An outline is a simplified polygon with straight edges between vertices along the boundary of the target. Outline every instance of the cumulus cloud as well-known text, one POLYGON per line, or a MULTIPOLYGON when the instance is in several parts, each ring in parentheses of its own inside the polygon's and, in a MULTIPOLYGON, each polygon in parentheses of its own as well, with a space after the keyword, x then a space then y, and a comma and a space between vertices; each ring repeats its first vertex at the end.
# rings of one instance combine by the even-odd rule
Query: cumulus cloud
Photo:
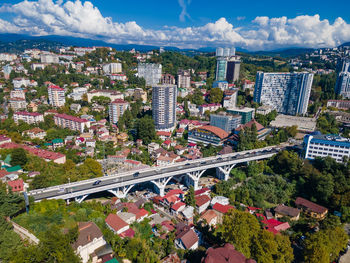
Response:
MULTIPOLYGON (((72 36, 103 40, 110 43, 121 43, 169 46, 176 46, 182 48, 196 48, 208 46, 233 46, 245 48, 251 50, 270 49, 286 47, 332 47, 350 40, 350 26, 342 18, 338 18, 332 23, 326 19, 321 19, 319 15, 310 16, 304 15, 293 18, 281 17, 276 18, 262 17, 256 17, 249 26, 236 28, 223 17, 214 22, 196 27, 171 27, 165 26, 161 29, 156 30, 143 28, 134 21, 123 23, 114 22, 111 17, 104 17, 96 6, 88 1, 68 1, 38 0, 36 1, 25 1, 14 4, 0 5, 0 12, 13 13, 12 19, 8 20, 0 19, 0 33, 18 33, 34 35, 55 35, 72 36)), ((179 20, 189 18, 187 11, 188 0, 178 0, 182 10, 179 20)))

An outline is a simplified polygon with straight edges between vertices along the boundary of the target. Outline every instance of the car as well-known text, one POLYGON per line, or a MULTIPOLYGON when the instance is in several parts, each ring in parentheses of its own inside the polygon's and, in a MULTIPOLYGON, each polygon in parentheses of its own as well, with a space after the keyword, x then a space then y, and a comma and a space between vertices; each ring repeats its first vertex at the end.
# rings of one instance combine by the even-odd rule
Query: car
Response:
POLYGON ((185 165, 190 165, 190 163, 186 163, 185 165))
POLYGON ((58 193, 62 193, 65 192, 65 188, 60 188, 58 192, 58 193))
POLYGON ((137 172, 133 174, 134 177, 138 177, 140 173, 138 172, 137 172))
POLYGON ((95 186, 100 184, 101 182, 101 180, 98 180, 94 182, 93 185, 95 186))
POLYGON ((217 160, 224 160, 222 159, 224 158, 221 157, 217 158, 217 160))

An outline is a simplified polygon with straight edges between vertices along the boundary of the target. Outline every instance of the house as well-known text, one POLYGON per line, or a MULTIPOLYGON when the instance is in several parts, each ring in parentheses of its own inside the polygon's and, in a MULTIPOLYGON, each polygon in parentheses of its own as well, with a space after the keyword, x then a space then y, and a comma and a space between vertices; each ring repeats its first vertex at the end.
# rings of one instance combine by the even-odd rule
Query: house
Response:
POLYGON ((54 139, 53 138, 52 143, 53 149, 56 149, 64 146, 64 143, 62 139, 58 138, 54 139))
POLYGON ((174 164, 175 163, 175 159, 170 157, 164 156, 159 156, 156 161, 156 165, 159 166, 166 166, 170 164, 174 164))
POLYGON ((181 249, 194 250, 198 248, 199 239, 197 235, 193 229, 185 227, 185 228, 180 231, 181 232, 176 235, 175 244, 176 246, 181 249))
POLYGON ((153 142, 149 144, 148 145, 148 152, 151 154, 156 150, 160 148, 159 144, 158 144, 154 142, 153 142))
POLYGON ((174 214, 179 214, 179 212, 183 211, 185 209, 186 205, 186 204, 180 201, 181 202, 178 202, 172 205, 171 208, 171 213, 174 214))
POLYGON ((184 132, 184 128, 178 128, 176 131, 176 137, 181 138, 182 137, 184 132))
POLYGON ((26 135, 30 138, 33 139, 37 138, 41 140, 46 136, 46 131, 43 130, 37 127, 34 128, 30 130, 25 131, 21 134, 26 135))
POLYGON ((199 196, 204 195, 210 196, 210 192, 211 192, 209 188, 202 188, 198 190, 197 190, 194 192, 195 196, 199 196))
POLYGON ((117 215, 115 214, 109 214, 105 220, 105 221, 107 225, 114 233, 115 234, 120 234, 129 229, 129 225, 117 215))
POLYGON ((216 213, 218 217, 217 222, 221 224, 223 222, 223 218, 226 213, 231 209, 234 209, 234 207, 230 205, 223 205, 219 203, 215 203, 212 207, 213 209, 216 213))
POLYGON ((156 135, 159 136, 160 139, 164 141, 170 138, 171 136, 171 132, 165 131, 157 131, 156 135))
POLYGON ((248 206, 247 208, 250 214, 253 214, 259 211, 259 210, 263 210, 261 208, 253 207, 248 206))
POLYGON ((132 213, 128 212, 119 212, 117 215, 124 221, 128 224, 131 224, 136 221, 136 215, 132 213))
POLYGON ((169 255, 161 260, 161 263, 181 263, 181 260, 179 256, 178 256, 176 252, 174 253, 169 255))
POLYGON ((311 217, 315 218, 316 219, 320 219, 320 220, 324 219, 328 211, 328 209, 324 207, 314 203, 310 201, 300 197, 297 197, 296 202, 295 200, 295 205, 304 212, 311 217))
POLYGON ((187 206, 181 213, 181 214, 183 217, 183 221, 188 224, 192 224, 193 222, 194 211, 194 207, 190 206, 187 206))
POLYGON ((19 180, 8 181, 7 183, 9 187, 12 191, 13 192, 23 192, 24 190, 24 183, 22 179, 17 179, 19 180))
POLYGON ((105 246, 106 245, 106 241, 105 241, 102 233, 95 223, 91 222, 79 222, 78 224, 78 228, 79 234, 77 239, 72 245, 73 249, 75 250, 77 254, 79 254, 81 258, 83 263, 85 263, 89 261, 90 255, 94 253, 96 250, 101 248, 105 246))
POLYGON ((195 196, 196 206, 196 208, 199 214, 200 214, 207 209, 210 203, 210 197, 207 195, 202 195, 198 196, 195 196))
POLYGON ((205 211, 201 216, 200 219, 204 222, 210 226, 216 226, 218 219, 218 217, 214 210, 209 210, 205 211))
POLYGON ((222 205, 229 205, 229 198, 222 196, 216 196, 212 198, 211 202, 211 206, 213 206, 217 203, 221 204, 222 205))
POLYGON ((257 218, 261 219, 261 223, 265 225, 264 229, 265 228, 268 231, 274 234, 278 234, 280 231, 284 231, 290 228, 290 226, 288 222, 281 222, 273 218, 271 219, 267 219, 263 214, 257 213, 256 214, 257 218))
POLYGON ((222 247, 215 247, 217 248, 212 247, 208 248, 205 255, 200 262, 205 263, 256 263, 256 261, 252 259, 248 259, 240 252, 236 250, 235 249, 234 245, 230 244, 231 243, 227 243, 222 247))
POLYGON ((275 214, 275 218, 288 217, 291 219, 289 220, 295 221, 299 220, 300 212, 300 210, 296 208, 289 207, 282 204, 280 205, 279 205, 275 208, 274 209, 275 214))
POLYGON ((11 143, 11 138, 7 137, 8 136, 2 135, 0 133, 0 145, 7 144, 7 143, 11 143))

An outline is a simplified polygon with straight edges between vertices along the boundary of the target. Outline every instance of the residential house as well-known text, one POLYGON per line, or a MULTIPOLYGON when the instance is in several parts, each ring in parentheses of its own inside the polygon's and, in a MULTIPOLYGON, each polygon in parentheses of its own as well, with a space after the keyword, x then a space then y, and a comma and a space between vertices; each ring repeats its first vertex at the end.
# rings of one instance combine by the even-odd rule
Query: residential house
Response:
POLYGON ((215 227, 218 221, 218 217, 215 211, 213 210, 207 210, 201 215, 200 220, 201 220, 210 226, 214 226, 215 227))
POLYGON ((124 221, 128 224, 131 224, 136 221, 136 215, 132 213, 126 212, 119 212, 117 215, 124 221))
POLYGON ((195 196, 196 206, 196 208, 199 214, 200 214, 206 210, 210 204, 210 197, 207 195, 202 195, 198 196, 195 196))
POLYGON ((114 233, 119 235, 120 234, 129 229, 129 225, 117 215, 115 214, 109 214, 105 220, 105 221, 107 225, 114 233))
POLYGON ((7 183, 9 187, 12 191, 13 192, 23 192, 24 190, 24 183, 22 179, 20 179, 16 180, 8 181, 7 183))
POLYGON ((263 227, 268 231, 274 234, 278 234, 280 231, 284 231, 290 228, 290 226, 288 222, 281 222, 273 218, 271 219, 267 219, 263 214, 257 213, 256 214, 257 218, 260 219, 262 224, 266 226, 263 227))
POLYGON ((218 216, 217 222, 220 224, 223 222, 223 218, 226 213, 231 209, 234 209, 234 207, 230 205, 223 205, 219 203, 215 203, 212 207, 214 211, 215 211, 218 216))
POLYGON ((4 135, 0 134, 0 145, 7 144, 7 143, 11 143, 11 138, 8 137, 4 135))
POLYGON ((41 140, 46 136, 46 131, 43 130, 37 127, 34 128, 23 132, 22 135, 26 135, 30 138, 33 139, 37 138, 41 140))
POLYGON ((289 217, 291 219, 289 220, 295 221, 299 220, 300 212, 300 210, 296 208, 289 207, 282 204, 280 205, 279 205, 275 208, 274 209, 275 214, 275 218, 289 217))
POLYGON ((200 262, 205 263, 256 263, 256 261, 252 259, 248 259, 240 252, 236 250, 235 249, 234 245, 230 244, 231 243, 227 243, 222 247, 212 247, 208 248, 205 255, 200 262))
POLYGON ((187 206, 183 211, 182 209, 181 213, 183 220, 186 224, 191 224, 193 223, 194 211, 194 207, 190 206, 187 206))
POLYGON ((316 219, 320 219, 320 220, 324 219, 328 211, 328 209, 324 207, 305 199, 298 196, 295 202, 295 205, 304 212, 311 217, 315 218, 316 219))
POLYGON ((176 214, 176 215, 178 214, 185 209, 186 205, 186 204, 180 201, 181 202, 178 202, 172 205, 171 208, 171 212, 172 214, 176 214))
POLYGON ((161 140, 166 141, 164 140, 170 139, 171 135, 172 135, 171 132, 165 131, 157 131, 157 136, 159 136, 161 140))
POLYGON ((193 229, 188 227, 183 228, 177 235, 176 233, 175 245, 179 248, 181 249, 194 250, 198 248, 199 239, 197 235, 193 229))
POLYGON ((79 254, 81 258, 83 263, 87 263, 89 261, 90 255, 94 253, 96 250, 101 248, 105 246, 106 242, 101 231, 94 222, 79 222, 78 224, 78 228, 79 234, 77 239, 72 245, 73 249, 75 250, 77 254, 79 254))

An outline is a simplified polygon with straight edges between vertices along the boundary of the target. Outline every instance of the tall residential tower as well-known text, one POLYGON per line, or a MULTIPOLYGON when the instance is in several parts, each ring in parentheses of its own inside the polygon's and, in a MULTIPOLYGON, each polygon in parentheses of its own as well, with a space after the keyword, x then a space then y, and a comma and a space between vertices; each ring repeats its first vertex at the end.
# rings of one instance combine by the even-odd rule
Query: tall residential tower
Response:
POLYGON ((176 125, 176 107, 177 87, 176 85, 166 84, 158 85, 153 86, 152 91, 152 115, 155 125, 156 130, 169 130, 169 131, 174 129, 176 125))
POLYGON ((337 75, 338 73, 335 89, 336 94, 343 96, 345 98, 350 99, 350 58, 343 58, 338 62, 337 67, 337 75))
POLYGON ((307 111, 308 103, 310 95, 313 78, 313 74, 307 72, 285 73, 271 73, 257 72, 256 79, 256 84, 254 94, 254 100, 255 102, 270 106, 278 112, 281 113, 291 115, 304 115, 307 111))

